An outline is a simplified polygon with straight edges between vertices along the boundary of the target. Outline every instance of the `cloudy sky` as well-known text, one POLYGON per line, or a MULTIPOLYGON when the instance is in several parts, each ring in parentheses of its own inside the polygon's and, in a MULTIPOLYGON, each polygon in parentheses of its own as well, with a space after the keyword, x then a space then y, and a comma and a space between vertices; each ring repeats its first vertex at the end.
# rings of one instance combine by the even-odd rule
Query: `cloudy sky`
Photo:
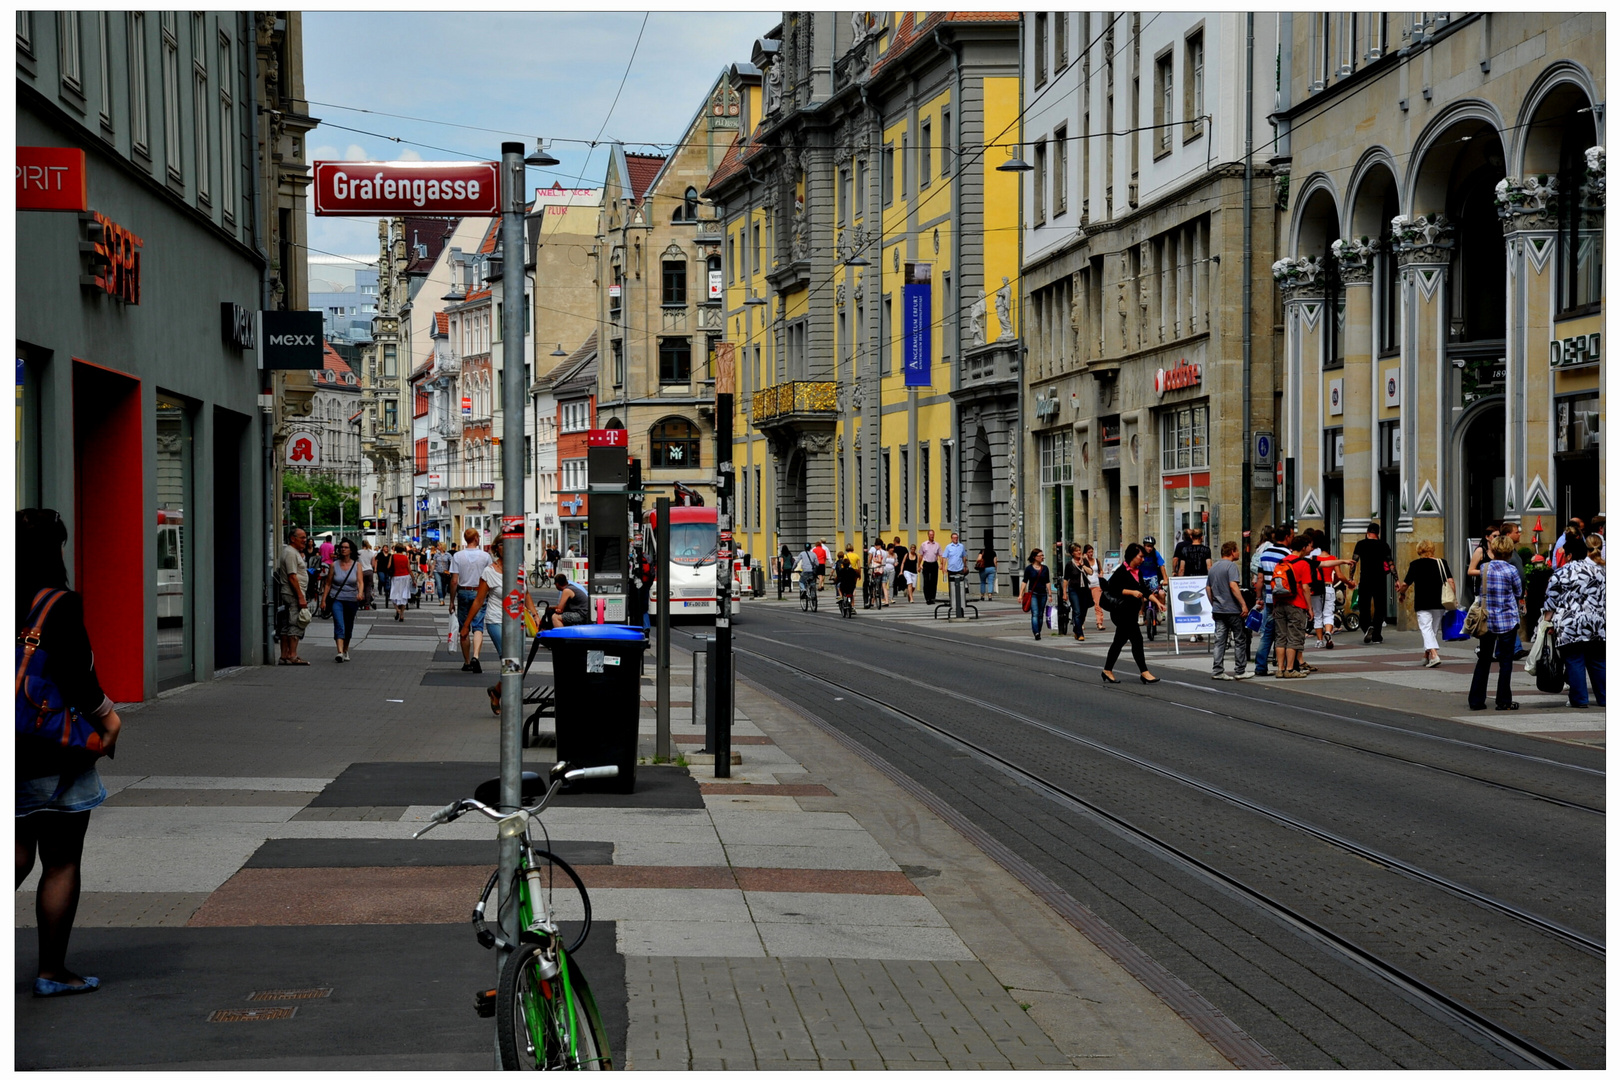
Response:
MULTIPOLYGON (((524 13, 520 12, 310 12, 304 14, 305 93, 321 125, 311 132, 308 160, 495 160, 502 140, 545 138, 560 167, 528 170, 529 186, 599 186, 608 160, 604 146, 589 147, 591 140, 623 140, 628 150, 651 152, 678 139, 715 77, 731 62, 748 60, 753 40, 779 22, 779 13, 587 12, 524 13)), ((310 216, 311 251, 376 257, 376 219, 310 216)))

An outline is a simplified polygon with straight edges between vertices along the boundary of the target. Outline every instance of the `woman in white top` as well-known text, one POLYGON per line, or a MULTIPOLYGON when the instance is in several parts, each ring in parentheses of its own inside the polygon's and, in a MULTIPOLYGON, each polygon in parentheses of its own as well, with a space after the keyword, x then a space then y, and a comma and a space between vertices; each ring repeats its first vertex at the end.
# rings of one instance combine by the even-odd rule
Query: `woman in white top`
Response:
MULTIPOLYGON (((491 563, 481 572, 474 602, 461 628, 464 638, 470 631, 473 611, 483 612, 483 627, 495 646, 498 656, 502 654, 503 628, 503 582, 501 548, 497 546, 491 550, 491 563)), ((501 687, 499 681, 487 690, 493 713, 499 716, 501 704, 501 687)), ((539 624, 539 614, 526 590, 523 594, 523 603, 539 624)))
POLYGON ((368 609, 374 609, 375 585, 375 563, 376 553, 368 541, 363 541, 358 556, 362 572, 362 578, 364 586, 364 596, 362 607, 368 609))
POLYGON ((1102 590, 1102 581, 1099 564, 1092 544, 1086 544, 1083 549, 1081 565, 1086 576, 1086 584, 1091 593, 1093 610, 1096 616, 1098 630, 1104 630, 1103 611, 1100 601, 1102 590))

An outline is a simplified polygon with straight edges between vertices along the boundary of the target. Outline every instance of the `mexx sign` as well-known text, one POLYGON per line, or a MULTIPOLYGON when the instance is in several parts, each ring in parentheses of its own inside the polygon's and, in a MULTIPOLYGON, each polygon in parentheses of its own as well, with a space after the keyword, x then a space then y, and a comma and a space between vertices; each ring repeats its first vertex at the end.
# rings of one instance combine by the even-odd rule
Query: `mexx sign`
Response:
POLYGON ((323 318, 321 312, 299 311, 262 311, 260 319, 260 328, 264 347, 261 352, 263 367, 272 370, 297 370, 320 369, 323 365, 323 318))

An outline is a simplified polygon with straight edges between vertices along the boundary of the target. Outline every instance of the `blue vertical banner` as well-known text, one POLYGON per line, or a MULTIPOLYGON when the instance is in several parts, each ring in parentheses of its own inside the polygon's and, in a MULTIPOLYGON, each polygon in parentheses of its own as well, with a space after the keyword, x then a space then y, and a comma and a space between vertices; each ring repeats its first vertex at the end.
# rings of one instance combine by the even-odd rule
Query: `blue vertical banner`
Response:
POLYGON ((904 285, 903 332, 904 336, 903 357, 906 387, 931 387, 931 281, 904 285))

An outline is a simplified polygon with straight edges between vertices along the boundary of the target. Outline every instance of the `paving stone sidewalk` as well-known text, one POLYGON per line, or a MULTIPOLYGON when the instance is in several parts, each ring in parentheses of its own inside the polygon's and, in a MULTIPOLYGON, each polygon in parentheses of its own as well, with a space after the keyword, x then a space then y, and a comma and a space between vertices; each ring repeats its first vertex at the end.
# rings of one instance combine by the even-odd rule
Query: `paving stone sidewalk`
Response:
MULTIPOLYGON (((457 677, 461 660, 437 643, 438 612, 424 609, 400 623, 364 616, 351 665, 332 664, 329 624, 315 623, 302 647, 310 668, 253 667, 128 710, 119 759, 102 770, 112 798, 92 815, 84 862, 85 892, 69 962, 108 981, 96 996, 47 1003, 27 997, 34 954, 32 879, 16 893, 17 1067, 488 1068, 491 1027, 468 1007, 472 991, 494 983, 492 955, 477 948, 465 921, 495 854, 489 823, 470 816, 412 845, 407 839, 448 796, 494 772, 499 727, 482 690, 494 675, 457 677), (265 989, 259 984, 332 990, 270 1022, 224 1028, 213 1019, 265 989), (397 1017, 384 1056, 366 1058, 379 1012, 397 1017), (67 1034, 95 1015, 108 1037, 76 1041, 67 1034)), ((1015 1068, 1223 1068, 1231 1065, 1168 1006, 960 835, 839 744, 774 699, 740 684, 734 744, 743 758, 721 782, 707 765, 639 766, 637 793, 612 806, 557 804, 545 817, 555 849, 574 860, 590 889, 596 925, 581 960, 599 997, 620 1065, 634 1069, 1015 1068)), ((645 762, 654 746, 652 663, 646 666, 638 737, 645 762)), ((693 750, 702 737, 676 706, 677 750, 693 750)), ((676 659, 674 700, 691 701, 689 660, 676 659)), ((557 892, 559 918, 577 919, 576 900, 557 892)), ((535 749, 525 759, 543 768, 553 751, 535 749)), ((550 678, 544 653, 535 675, 550 678)))

